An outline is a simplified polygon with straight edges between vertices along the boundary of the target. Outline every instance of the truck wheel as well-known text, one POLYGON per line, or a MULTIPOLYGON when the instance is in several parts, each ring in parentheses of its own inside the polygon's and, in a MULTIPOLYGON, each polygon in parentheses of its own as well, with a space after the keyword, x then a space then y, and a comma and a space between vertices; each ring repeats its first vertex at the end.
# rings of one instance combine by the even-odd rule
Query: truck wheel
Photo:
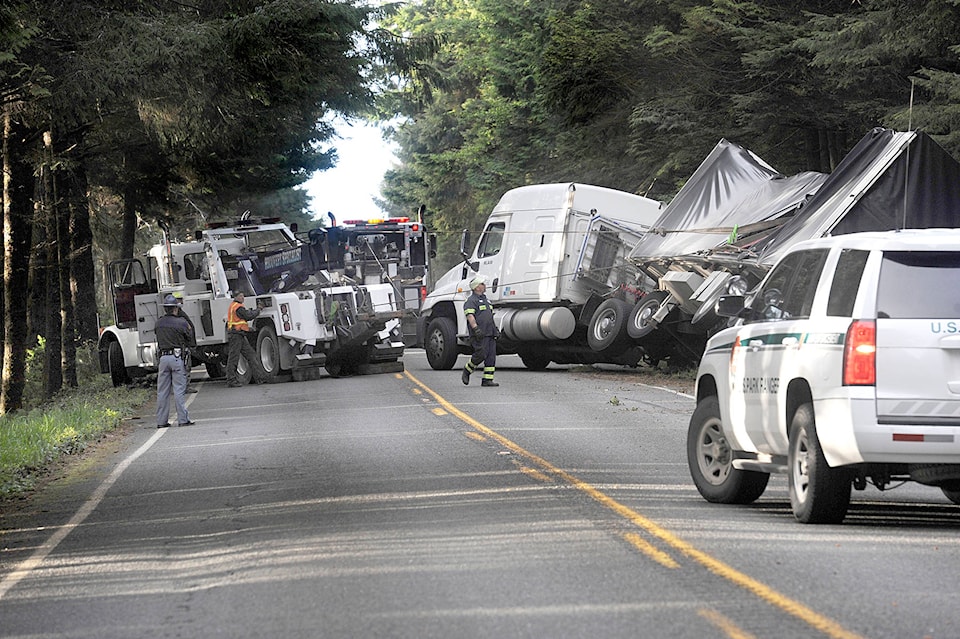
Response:
POLYGON ((271 381, 275 380, 280 372, 280 360, 279 345, 275 329, 269 325, 265 325, 258 331, 256 351, 262 366, 267 375, 267 380, 271 381))
POLYGON ((626 327, 627 321, 631 308, 627 302, 619 299, 608 299, 599 305, 591 318, 587 333, 587 341, 592 350, 596 352, 602 352, 606 350, 620 350, 625 347, 627 338, 626 327))
POLYGON ((530 351, 524 351, 519 353, 519 357, 526 368, 533 371, 540 371, 545 370, 552 360, 549 356, 543 354, 530 351))
POLYGON ((436 317, 428 325, 425 337, 425 350, 429 364, 435 370, 451 370, 455 365, 458 355, 456 328, 454 321, 447 317, 436 317))
POLYGON ((769 474, 760 472, 739 470, 732 466, 733 452, 724 433, 721 420, 718 397, 710 396, 698 402, 689 425, 686 445, 688 466, 693 480, 699 492, 709 503, 748 504, 759 498, 764 492, 769 480, 769 474))
POLYGON ((130 377, 126 370, 123 352, 119 343, 115 341, 110 341, 108 348, 108 361, 111 380, 114 387, 118 387, 127 384, 131 381, 130 377))
POLYGON ((843 521, 849 506, 852 484, 851 477, 845 469, 828 467, 817 437, 815 419, 812 404, 806 403, 798 408, 792 419, 789 439, 788 460, 788 482, 791 505, 795 518, 802 523, 825 524, 837 524, 843 521))
POLYGON ((630 338, 638 339, 646 336, 657 328, 657 325, 651 323, 651 318, 659 309, 663 302, 670 295, 665 291, 653 291, 640 299, 633 308, 630 313, 627 325, 627 333, 630 338))
POLYGON ((205 368, 210 379, 222 379, 225 375, 224 365, 218 361, 205 362, 205 368))
POLYGON ((252 378, 252 369, 246 358, 243 354, 240 354, 237 365, 237 381, 242 385, 249 384, 252 378))

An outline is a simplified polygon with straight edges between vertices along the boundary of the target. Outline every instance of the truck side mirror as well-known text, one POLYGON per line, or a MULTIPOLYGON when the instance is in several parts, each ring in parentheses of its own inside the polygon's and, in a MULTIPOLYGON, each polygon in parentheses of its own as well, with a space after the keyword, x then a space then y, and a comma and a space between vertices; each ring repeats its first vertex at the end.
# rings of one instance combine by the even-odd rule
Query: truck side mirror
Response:
POLYGON ((738 295, 723 295, 718 300, 716 304, 715 311, 718 316, 725 317, 739 317, 744 310, 744 296, 738 295))
POLYGON ((428 242, 428 254, 431 259, 436 258, 437 254, 437 235, 434 233, 430 233, 427 238, 428 242))
POLYGON ((461 236, 460 245, 459 250, 461 255, 466 262, 470 256, 468 252, 470 245, 470 233, 469 229, 463 229, 461 236))

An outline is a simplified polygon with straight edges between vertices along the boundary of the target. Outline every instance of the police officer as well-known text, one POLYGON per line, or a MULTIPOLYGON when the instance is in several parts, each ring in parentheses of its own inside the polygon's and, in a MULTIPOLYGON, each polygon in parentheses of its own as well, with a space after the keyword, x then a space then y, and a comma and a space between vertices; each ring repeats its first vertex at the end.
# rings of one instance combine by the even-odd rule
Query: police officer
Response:
MULTIPOLYGON (((184 360, 186 368, 187 380, 187 384, 186 393, 195 393, 199 391, 191 385, 192 354, 194 350, 188 349, 184 360)), ((186 320, 194 337, 194 345, 196 332, 193 324, 187 313, 183 309, 183 295, 182 291, 175 291, 173 294, 180 305, 179 316, 186 320)))
POLYGON ((468 327, 471 332, 474 351, 470 360, 466 363, 461 376, 463 384, 468 385, 470 380, 470 375, 483 363, 483 375, 481 386, 488 387, 496 387, 500 385, 493 380, 495 371, 496 351, 496 341, 499 336, 499 331, 495 325, 492 306, 485 294, 486 287, 484 275, 478 275, 471 280, 470 285, 473 292, 465 301, 464 310, 468 327))
POLYGON ((247 321, 255 319, 260 314, 260 309, 247 309, 244 305, 245 294, 241 291, 237 291, 233 297, 233 301, 229 307, 227 319, 228 353, 226 377, 228 387, 240 387, 237 369, 241 352, 250 367, 257 384, 261 384, 265 381, 267 376, 247 338, 251 330, 247 321))
POLYGON ((187 320, 180 315, 180 303, 173 295, 167 294, 163 301, 164 315, 159 318, 155 325, 159 358, 157 384, 157 428, 169 427, 169 400, 172 388, 174 396, 179 426, 183 426, 195 424, 189 417, 185 400, 187 384, 186 364, 185 359, 190 348, 196 345, 194 333, 187 320))

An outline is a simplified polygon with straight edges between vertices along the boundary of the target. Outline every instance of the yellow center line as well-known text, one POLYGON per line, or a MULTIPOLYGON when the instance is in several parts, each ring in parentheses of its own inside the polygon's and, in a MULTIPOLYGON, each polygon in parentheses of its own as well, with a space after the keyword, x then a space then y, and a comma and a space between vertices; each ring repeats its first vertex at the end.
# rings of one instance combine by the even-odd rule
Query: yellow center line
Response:
POLYGON ((655 522, 613 499, 598 489, 523 448, 514 442, 485 426, 462 411, 415 377, 408 370, 403 374, 431 396, 451 414, 489 438, 493 439, 512 452, 523 457, 544 471, 565 481, 607 508, 691 559, 702 565, 715 574, 745 589, 761 599, 806 623, 826 635, 835 639, 862 639, 860 635, 847 630, 837 622, 782 594, 763 583, 741 572, 688 543, 655 522))

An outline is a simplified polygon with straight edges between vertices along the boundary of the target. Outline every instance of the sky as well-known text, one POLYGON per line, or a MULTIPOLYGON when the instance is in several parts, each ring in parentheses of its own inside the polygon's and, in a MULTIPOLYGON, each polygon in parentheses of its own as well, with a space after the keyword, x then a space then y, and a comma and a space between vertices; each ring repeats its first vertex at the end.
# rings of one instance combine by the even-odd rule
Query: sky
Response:
POLYGON ((385 172, 394 167, 397 161, 393 151, 394 147, 383 140, 381 132, 377 127, 361 121, 353 124, 337 124, 338 139, 333 140, 339 159, 334 169, 315 173, 303 186, 312 198, 312 208, 315 218, 326 218, 327 211, 332 212, 339 223, 349 219, 369 219, 384 216, 372 199, 380 196, 379 187, 385 172))

